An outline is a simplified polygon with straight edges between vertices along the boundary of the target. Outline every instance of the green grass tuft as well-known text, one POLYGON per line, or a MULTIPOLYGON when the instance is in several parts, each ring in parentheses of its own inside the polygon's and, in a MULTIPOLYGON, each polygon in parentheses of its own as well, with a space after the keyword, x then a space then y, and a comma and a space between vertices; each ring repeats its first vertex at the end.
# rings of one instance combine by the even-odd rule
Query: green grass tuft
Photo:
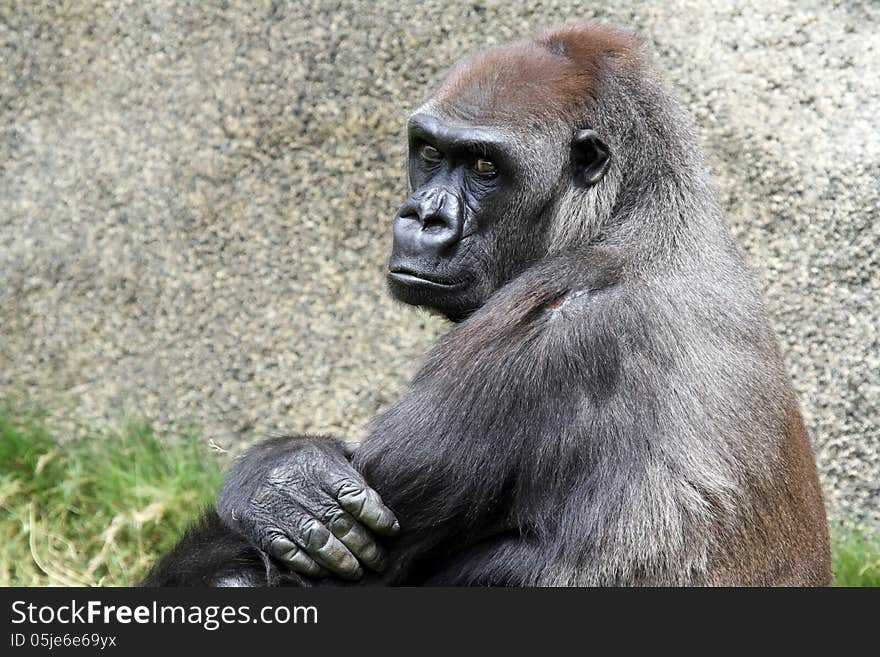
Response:
POLYGON ((870 535, 863 530, 855 529, 846 530, 838 528, 833 532, 832 549, 835 582, 836 586, 845 587, 880 587, 880 536, 876 533, 870 535))
POLYGON ((159 554, 170 548, 199 510, 214 499, 220 486, 222 460, 192 435, 177 437, 157 435, 148 423, 134 423, 111 435, 87 438, 59 446, 39 415, 0 405, 0 585, 136 585, 159 554))
MULTIPOLYGON (((157 556, 169 549, 204 506, 215 499, 221 480, 222 458, 194 435, 171 436, 159 435, 146 423, 133 423, 113 435, 87 438, 59 446, 40 416, 0 402, 0 585, 38 586, 43 585, 130 585, 138 583, 157 556)), ((837 586, 880 586, 880 536, 858 530, 837 528, 833 533, 834 570, 837 586)))

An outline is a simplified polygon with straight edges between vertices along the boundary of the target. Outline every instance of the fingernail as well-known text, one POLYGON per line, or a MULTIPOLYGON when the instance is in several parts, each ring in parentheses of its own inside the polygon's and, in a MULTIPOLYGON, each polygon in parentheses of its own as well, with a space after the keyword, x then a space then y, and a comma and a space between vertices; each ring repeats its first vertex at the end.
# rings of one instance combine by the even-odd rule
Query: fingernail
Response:
POLYGON ((400 530, 400 526, 398 521, 396 520, 395 520, 391 528, 393 532, 396 532, 400 530))

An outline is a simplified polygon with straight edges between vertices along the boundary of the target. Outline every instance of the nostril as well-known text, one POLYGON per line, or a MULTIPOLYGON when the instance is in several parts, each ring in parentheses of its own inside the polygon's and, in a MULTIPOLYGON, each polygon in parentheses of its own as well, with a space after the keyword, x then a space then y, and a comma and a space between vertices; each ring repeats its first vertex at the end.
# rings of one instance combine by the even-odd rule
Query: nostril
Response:
POLYGON ((413 211, 402 211, 397 214, 397 219, 406 221, 411 222, 416 222, 420 224, 422 223, 420 218, 417 212, 413 211))
POLYGON ((448 222, 438 215, 434 215, 425 218, 422 222, 422 231, 434 232, 448 229, 448 222))

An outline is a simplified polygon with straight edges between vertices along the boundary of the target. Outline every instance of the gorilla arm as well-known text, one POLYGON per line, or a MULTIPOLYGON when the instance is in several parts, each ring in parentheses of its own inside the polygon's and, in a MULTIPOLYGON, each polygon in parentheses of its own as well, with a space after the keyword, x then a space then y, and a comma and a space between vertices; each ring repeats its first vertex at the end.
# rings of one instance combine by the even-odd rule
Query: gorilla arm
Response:
POLYGON ((333 584, 336 580, 322 578, 326 570, 352 580, 360 575, 357 559, 378 571, 383 556, 373 549, 368 530, 387 536, 397 532, 396 518, 371 487, 381 490, 401 521, 401 535, 388 541, 388 572, 366 578, 375 583, 440 583, 448 579, 523 584, 542 559, 536 542, 520 540, 529 533, 530 513, 552 513, 548 496, 556 490, 548 480, 528 495, 519 480, 533 476, 536 463, 559 449, 560 424, 571 421, 571 408, 578 408, 577 394, 557 393, 553 363, 566 363, 547 352, 547 322, 557 310, 544 308, 560 300, 573 284, 553 261, 527 273, 498 292, 483 309, 451 331, 431 352, 402 400, 380 415, 349 464, 345 442, 323 439, 273 438, 250 449, 232 468, 221 495, 219 511, 223 524, 212 513, 157 568, 146 583, 184 585, 234 582, 227 565, 244 564, 237 580, 254 584, 333 584), (495 554, 499 551, 518 555, 505 561, 519 569, 481 570, 476 563, 463 567, 470 556, 495 554), (207 549, 212 557, 199 563, 207 549))
POLYGON ((616 258, 594 248, 587 254, 549 259, 528 270, 497 292, 482 308, 452 330, 433 347, 402 400, 379 416, 352 461, 400 518, 402 533, 390 546, 389 567, 381 581, 393 584, 463 584, 524 585, 534 582, 539 573, 553 568, 555 532, 568 521, 557 516, 584 477, 590 443, 582 430, 589 391, 602 388, 616 365, 612 345, 599 344, 610 337, 601 308, 613 305, 616 258), (585 322, 592 312, 599 319, 585 322), (604 357, 589 354, 593 347, 604 357))

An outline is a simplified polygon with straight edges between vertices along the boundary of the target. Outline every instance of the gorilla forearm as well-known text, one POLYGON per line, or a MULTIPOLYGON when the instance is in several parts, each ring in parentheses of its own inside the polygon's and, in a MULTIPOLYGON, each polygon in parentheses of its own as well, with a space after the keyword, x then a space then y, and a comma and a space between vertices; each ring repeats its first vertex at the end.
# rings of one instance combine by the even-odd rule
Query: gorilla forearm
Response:
POLYGON ((262 586, 279 585, 284 581, 293 586, 300 581, 297 576, 281 571, 245 539, 228 528, 220 519, 213 509, 205 512, 200 521, 189 528, 173 550, 165 555, 152 569, 141 585, 149 587, 262 586))
POLYGON ((586 267, 571 267, 572 258, 553 258, 531 269, 500 290, 482 309, 454 328, 430 352, 403 399, 378 417, 352 461, 400 518, 404 539, 419 542, 398 553, 393 547, 389 558, 403 580, 408 568, 397 559, 411 560, 412 564, 450 554, 464 553, 478 543, 494 544, 493 526, 502 537, 559 525, 558 511, 570 495, 583 500, 588 492, 577 490, 588 467, 591 441, 588 410, 620 367, 617 361, 593 358, 591 352, 599 346, 609 356, 618 349, 606 326, 618 289, 613 284, 617 263, 612 254, 594 249, 586 267))

